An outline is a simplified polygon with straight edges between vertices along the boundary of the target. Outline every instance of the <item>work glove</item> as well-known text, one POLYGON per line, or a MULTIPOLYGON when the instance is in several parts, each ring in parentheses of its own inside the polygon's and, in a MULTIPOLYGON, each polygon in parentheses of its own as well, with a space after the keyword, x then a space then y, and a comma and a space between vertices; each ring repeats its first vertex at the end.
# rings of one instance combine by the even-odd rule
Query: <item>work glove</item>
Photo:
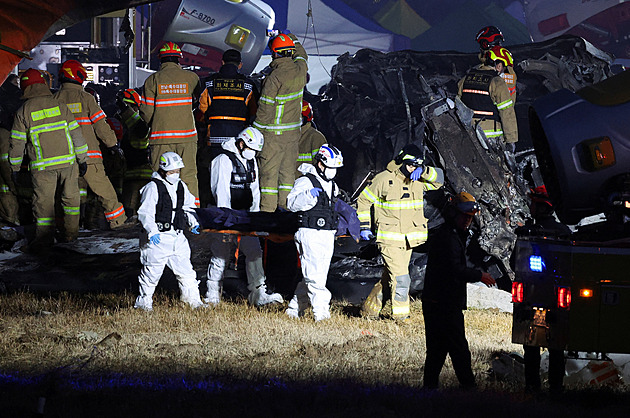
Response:
POLYGON ((314 197, 318 197, 319 193, 323 191, 321 188, 313 188, 310 190, 310 194, 314 197))
POLYGON ((88 168, 86 162, 83 162, 78 164, 79 174, 80 177, 83 177, 86 173, 88 168))
POLYGON ((149 239, 152 244, 156 245, 160 243, 160 234, 158 233, 153 235, 149 238, 149 239))
POLYGON ((125 157, 124 152, 120 146, 121 145, 117 144, 107 149, 109 150, 109 151, 113 156, 118 155, 122 160, 125 157))
POLYGON ((197 223, 197 225, 193 226, 190 231, 192 234, 199 235, 200 233, 200 227, 197 223))
POLYGON ((360 236, 361 240, 367 241, 373 239, 374 237, 373 233, 368 229, 364 229, 360 231, 360 236))
POLYGON ((416 181, 420 179, 422 174, 424 170, 424 168, 423 166, 419 166, 421 167, 417 167, 410 175, 410 179, 413 181, 416 181))

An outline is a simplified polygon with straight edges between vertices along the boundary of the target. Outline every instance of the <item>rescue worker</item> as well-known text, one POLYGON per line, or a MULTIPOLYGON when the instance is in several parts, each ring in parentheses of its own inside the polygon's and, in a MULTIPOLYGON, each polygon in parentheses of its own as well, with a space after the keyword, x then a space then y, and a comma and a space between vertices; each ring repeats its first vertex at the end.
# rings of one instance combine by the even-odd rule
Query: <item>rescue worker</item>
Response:
POLYGON ((310 303, 316 323, 330 318, 330 305, 331 293, 326 287, 327 276, 334 249, 334 242, 338 224, 338 217, 335 206, 339 193, 339 189, 333 180, 339 168, 343 166, 343 158, 341 152, 335 147, 329 144, 324 144, 313 159, 313 164, 304 163, 299 167, 303 175, 297 179, 287 199, 287 208, 293 212, 301 212, 300 226, 294 237, 300 259, 300 264, 303 278, 298 285, 285 313, 292 318, 301 318, 310 303))
POLYGON ((143 228, 140 237, 140 256, 142 267, 139 277, 139 294, 134 304, 134 308, 152 312, 154 292, 166 265, 172 270, 178 282, 181 293, 180 299, 192 308, 206 307, 201 300, 198 285, 197 275, 190 261, 191 251, 183 230, 189 228, 193 234, 200 234, 199 224, 194 214, 195 198, 189 191, 186 185, 180 178, 180 172, 184 165, 182 158, 174 152, 166 152, 159 157, 160 168, 152 176, 152 180, 141 189, 141 205, 138 211, 138 218, 143 228))
POLYGON ((64 215, 64 223, 63 240, 68 242, 77 239, 79 226, 79 200, 78 177, 85 175, 87 168, 87 145, 76 120, 65 104, 54 98, 41 72, 35 69, 28 69, 21 75, 20 84, 26 102, 17 110, 12 128, 9 149, 9 161, 14 174, 20 170, 25 151, 30 160, 29 166, 34 190, 33 203, 33 214, 36 221, 35 238, 28 249, 38 252, 51 246, 54 240, 55 216, 55 193, 59 187, 64 215))
POLYGON ((181 178, 195 197, 196 207, 200 207, 196 164, 197 142, 197 133, 192 110, 194 101, 200 96, 202 90, 199 78, 195 73, 182 69, 179 63, 182 53, 178 45, 172 42, 166 42, 160 49, 159 54, 161 65, 159 70, 147 78, 144 84, 144 100, 140 107, 140 114, 145 122, 152 128, 149 139, 152 170, 158 171, 160 162, 160 157, 164 152, 171 151, 181 155, 185 165, 181 173, 181 178))
MULTIPOLYGON (((501 47, 502 42, 504 42, 504 38, 500 30, 494 26, 486 26, 478 32, 475 39, 479 44, 480 48, 479 59, 481 63, 485 63, 487 51, 497 46, 501 47)), ((511 62, 500 75, 504 80, 508 87, 514 103, 516 102, 516 85, 517 77, 513 65, 513 60, 510 52, 504 48, 511 62)))
POLYGON ((265 137, 265 145, 258 158, 260 172, 261 198, 261 211, 272 212, 278 208, 285 209, 287 204, 287 196, 293 185, 295 178, 295 162, 298 156, 298 147, 300 136, 302 99, 308 69, 306 52, 295 36, 289 33, 279 35, 270 40, 269 46, 272 53, 271 72, 263 81, 261 96, 254 126, 260 130, 265 137))
MULTIPOLYGON (((218 155, 211 163, 211 190, 218 207, 259 212, 260 195, 258 179, 258 169, 255 158, 256 154, 263 148, 264 137, 256 128, 248 127, 236 136, 222 143, 223 153, 218 155)), ((282 296, 276 293, 268 294, 262 260, 262 251, 258 237, 242 235, 238 237, 233 234, 215 234, 211 244, 211 257, 207 274, 207 292, 203 301, 214 306, 220 302, 221 288, 224 272, 233 251, 238 247, 239 253, 244 255, 246 260, 245 264, 249 291, 248 302, 255 307, 284 302, 282 296)))
POLYGON ((464 104, 474 111, 473 124, 479 125, 488 139, 496 138, 501 139, 507 144, 512 152, 518 139, 518 130, 514 102, 506 84, 499 75, 499 70, 508 66, 508 57, 504 54, 498 55, 491 49, 486 52, 486 62, 472 68, 458 83, 458 95, 464 104))
POLYGON ((301 175, 299 168, 302 163, 312 164, 314 156, 317 154, 322 145, 326 144, 326 137, 314 127, 313 116, 313 112, 311 104, 304 100, 302 102, 302 123, 301 132, 298 149, 298 156, 296 168, 297 173, 296 178, 301 175))
POLYGON ((424 165, 421 150, 413 144, 405 146, 394 160, 390 162, 385 170, 375 176, 371 183, 364 189, 359 197, 357 214, 361 225, 361 240, 369 240, 373 238, 370 210, 374 207, 374 221, 376 232, 376 242, 383 258, 384 266, 382 278, 374 287, 362 305, 362 316, 369 318, 378 318, 387 301, 391 302, 392 318, 399 321, 404 321, 410 318, 409 291, 410 284, 409 265, 413 248, 422 244, 427 240, 427 221, 424 215, 424 191, 439 189, 444 182, 443 170, 424 165))
POLYGON ((469 237, 469 228, 475 215, 479 210, 479 206, 474 197, 466 192, 461 192, 454 197, 445 217, 445 222, 430 236, 428 255, 422 299, 422 309, 425 323, 426 343, 427 350, 424 368, 424 389, 438 389, 440 371, 449 353, 457 377, 462 389, 472 389, 477 387, 471 364, 471 355, 466 338, 463 312, 467 305, 466 289, 467 283, 480 281, 489 287, 497 284, 490 274, 467 266, 466 249, 469 237))
POLYGON ((17 189, 12 177, 12 171, 9 161, 9 145, 15 112, 21 104, 19 98, 23 95, 18 85, 19 79, 16 74, 10 74, 5 81, 0 87, 0 96, 4 98, 3 103, 0 104, 0 218, 7 223, 14 225, 19 225, 19 205, 17 195, 17 189))
MULTIPOLYGON (((204 113, 204 118, 208 125, 206 145, 202 145, 199 152, 199 178, 200 184, 211 184, 208 178, 210 162, 223 151, 221 144, 235 137, 251 123, 256 113, 259 94, 252 80, 239 72, 243 65, 240 52, 234 49, 229 49, 222 55, 222 65, 218 72, 210 76, 205 83, 205 89, 201 95, 199 102, 199 110, 204 113)), ((205 207, 210 201, 209 191, 201 187, 201 204, 205 207)))
POLYGON ((126 89, 118 96, 117 103, 119 110, 115 116, 123 123, 124 131, 121 146, 125 154, 126 166, 123 183, 122 201, 128 217, 136 214, 140 203, 140 189, 151 179, 153 171, 150 164, 149 153, 149 127, 139 114, 141 99, 137 91, 133 89, 126 89))
POLYGON ((84 90, 82 84, 87 78, 87 71, 82 64, 75 60, 67 60, 62 64, 59 74, 59 80, 62 84, 59 90, 54 96, 57 100, 67 105, 80 126, 88 146, 88 169, 80 182, 94 193, 103 208, 106 219, 111 230, 133 226, 131 223, 125 224, 127 219, 122 203, 118 202, 118 197, 105 171, 99 141, 113 153, 118 153, 120 148, 115 134, 106 121, 106 115, 98 105, 94 96, 84 90))

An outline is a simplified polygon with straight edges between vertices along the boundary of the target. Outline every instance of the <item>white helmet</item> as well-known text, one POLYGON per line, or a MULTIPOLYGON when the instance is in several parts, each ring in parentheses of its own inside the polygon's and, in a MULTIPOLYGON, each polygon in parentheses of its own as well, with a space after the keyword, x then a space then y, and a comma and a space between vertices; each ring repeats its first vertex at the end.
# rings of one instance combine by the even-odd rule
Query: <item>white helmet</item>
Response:
POLYGON ((323 144, 320 148, 317 153, 314 157, 314 160, 321 161, 324 166, 328 168, 338 168, 343 166, 343 158, 341 153, 335 146, 327 144, 323 144))
POLYGON ((256 151, 261 151, 263 147, 264 142, 264 138, 262 133, 257 129, 253 127, 248 127, 239 133, 236 139, 239 140, 243 140, 246 146, 256 151))
POLYGON ((184 164, 182 159, 177 153, 173 152, 166 152, 161 155, 159 163, 159 168, 165 171, 169 171, 184 168, 184 164))

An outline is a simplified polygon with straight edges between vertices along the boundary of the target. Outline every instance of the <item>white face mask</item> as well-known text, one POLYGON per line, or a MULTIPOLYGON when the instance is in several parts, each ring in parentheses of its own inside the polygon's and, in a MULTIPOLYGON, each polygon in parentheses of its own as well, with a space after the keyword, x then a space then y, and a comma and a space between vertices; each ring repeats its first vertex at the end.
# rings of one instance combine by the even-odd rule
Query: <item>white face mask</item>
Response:
POLYGON ((336 176, 337 170, 336 168, 326 168, 324 171, 324 176, 327 178, 325 179, 331 180, 336 176))
POLYGON ((254 149, 247 148, 242 151, 242 155, 244 159, 248 160, 252 160, 256 155, 256 151, 252 150, 254 149))
POLYGON ((174 173, 167 175, 165 178, 165 180, 171 184, 175 184, 179 179, 180 178, 180 174, 178 173, 174 173))

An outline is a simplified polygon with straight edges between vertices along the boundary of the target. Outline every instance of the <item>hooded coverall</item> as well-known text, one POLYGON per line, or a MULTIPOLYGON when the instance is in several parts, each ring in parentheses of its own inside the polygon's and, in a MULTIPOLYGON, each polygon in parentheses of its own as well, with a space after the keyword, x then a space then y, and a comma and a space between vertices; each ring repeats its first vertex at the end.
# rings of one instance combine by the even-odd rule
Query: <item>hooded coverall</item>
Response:
POLYGON ((295 179, 295 165, 298 155, 298 146, 300 137, 302 98, 308 69, 306 52, 295 36, 290 33, 289 37, 295 42, 295 53, 294 58, 286 57, 274 58, 270 65, 272 71, 264 80, 255 121, 253 125, 263 133, 265 139, 263 148, 258 158, 260 172, 261 198, 261 211, 272 212, 279 208, 285 208, 287 204, 286 200, 295 179))
POLYGON ((140 114, 146 123, 151 127, 150 141, 150 148, 151 164, 154 171, 159 170, 159 159, 164 152, 171 151, 177 153, 183 160, 185 167, 181 169, 181 178, 186 184, 196 199, 196 206, 199 207, 199 197, 196 160, 197 148, 197 133, 192 109, 194 100, 200 96, 202 89, 198 76, 193 72, 182 69, 179 64, 172 62, 163 62, 158 71, 147 78, 144 84, 144 93, 143 102, 140 106, 140 114))
POLYGON ((369 317, 378 317, 387 300, 391 300, 393 319, 407 319, 410 314, 409 289, 410 285, 409 264, 413 247, 419 246, 426 241, 428 236, 427 221, 424 215, 424 191, 435 190, 442 186, 444 180, 442 170, 426 166, 419 181, 412 181, 401 171, 401 167, 392 160, 385 170, 375 176, 371 183, 363 191, 359 197, 357 214, 363 229, 371 229, 370 207, 374 206, 374 220, 376 232, 376 242, 383 258, 384 266, 382 279, 374 287, 362 306, 362 314, 369 317))
POLYGON ((311 164, 315 155, 316 155, 322 145, 326 144, 326 137, 312 125, 312 122, 306 122, 301 128, 301 134, 298 149, 298 157, 296 167, 296 178, 301 175, 299 168, 302 163, 306 163, 311 164))
POLYGON ((86 92, 81 85, 69 82, 65 82, 54 96, 59 101, 65 103, 72 113, 80 126, 88 146, 87 158, 88 170, 79 182, 85 189, 85 184, 94 192, 104 209, 106 219, 113 230, 126 222, 126 217, 123 205, 119 201, 115 190, 106 174, 103 162, 103 156, 99 144, 99 140, 109 149, 117 144, 116 135, 106 121, 106 116, 92 95, 86 92))
POLYGON ((20 171, 25 149, 30 161, 29 167, 31 174, 34 192, 33 201, 33 212, 36 222, 36 235, 31 247, 36 250, 52 245, 55 222, 55 195, 57 188, 61 186, 61 198, 64 214, 64 239, 69 242, 77 238, 79 225, 80 204, 77 161, 82 164, 87 161, 88 146, 74 117, 65 104, 54 98, 45 84, 34 84, 27 87, 24 92, 25 103, 16 112, 9 145, 9 161, 13 171, 20 171))
POLYGON ((19 224, 19 206, 17 198, 16 187, 12 179, 12 170, 9 161, 9 153, 10 131, 0 127, 0 217, 7 222, 17 225, 19 224))
MULTIPOLYGON (((160 231, 156 221, 156 207, 159 197, 158 186, 152 180, 141 189, 141 203, 138 213, 138 219, 143 227, 140 237, 140 256, 142 267, 139 277, 139 294, 133 307, 152 311, 152 298, 165 266, 169 267, 173 272, 177 280, 181 293, 180 299, 194 308, 202 306, 198 285, 197 275, 190 261, 191 253, 190 247, 183 230, 177 230, 173 227, 165 231, 160 231), (160 242, 156 244, 152 243, 149 238, 159 233, 160 242)), ((184 194, 183 209, 190 227, 198 226, 198 221, 194 215, 195 199, 181 179, 171 184, 162 178, 159 173, 154 172, 152 178, 164 184, 174 207, 177 201, 177 189, 179 184, 183 184, 184 194)), ((175 220, 175 211, 173 209, 170 220, 175 220)))
MULTIPOLYGON (((330 307, 331 293, 326 287, 327 277, 331 259, 334 251, 334 243, 337 224, 333 229, 318 229, 306 227, 300 227, 294 237, 299 255, 303 278, 298 284, 286 312, 290 317, 297 318, 301 317, 310 302, 316 322, 330 318, 330 307)), ((334 198, 333 193, 339 190, 332 180, 328 181, 319 176, 315 167, 310 164, 302 164, 299 171, 305 175, 297 179, 287 199, 287 207, 291 212, 308 211, 315 207, 319 199, 311 194, 311 190, 315 187, 309 178, 305 176, 308 172, 314 175, 323 189, 322 193, 326 193, 330 201, 334 198)))
POLYGON ((506 143, 516 143, 518 139, 518 130, 513 98, 505 82, 497 73, 494 67, 481 64, 470 70, 466 76, 458 82, 458 95, 464 104, 474 111, 473 122, 479 125, 487 138, 495 138, 502 137, 506 143))

